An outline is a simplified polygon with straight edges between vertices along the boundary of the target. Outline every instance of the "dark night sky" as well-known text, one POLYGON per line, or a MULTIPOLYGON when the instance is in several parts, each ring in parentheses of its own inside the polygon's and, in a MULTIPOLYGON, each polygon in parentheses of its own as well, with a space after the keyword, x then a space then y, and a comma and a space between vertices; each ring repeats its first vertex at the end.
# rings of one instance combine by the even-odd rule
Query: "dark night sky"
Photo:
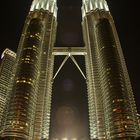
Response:
MULTIPOLYGON (((126 61, 130 77, 138 108, 138 112, 140 113, 140 62, 139 64, 140 56, 139 35, 140 31, 139 10, 139 6, 138 1, 126 0, 108 0, 108 4, 111 12, 114 18, 116 26, 126 61)), ((0 29, 0 54, 5 48, 9 48, 16 51, 22 30, 23 25, 27 14, 30 8, 31 0, 20 0, 22 1, 16 0, 12 1, 6 1, 0 4, 1 8, 0 9, 1 24, 0 29)), ((80 13, 80 6, 81 0, 58 0, 58 4, 59 8, 58 13, 58 30, 57 35, 56 46, 83 46, 81 31, 80 20, 81 20, 80 13)), ((66 95, 70 102, 72 95, 71 97, 70 93, 73 95, 79 92, 83 93, 87 91, 80 88, 86 86, 80 74, 76 77, 74 76, 78 73, 76 69, 72 66, 71 70, 75 71, 73 75, 74 75, 72 79, 67 75, 71 75, 70 71, 68 71, 69 67, 69 64, 73 65, 69 60, 64 68, 60 73, 61 77, 59 78, 57 77, 55 82, 56 88, 54 88, 54 95, 60 92, 60 95, 64 97, 63 92, 67 93, 69 95, 66 95), (75 83, 80 83, 76 89, 77 84, 75 83), (63 71, 67 71, 64 75, 63 71), (79 82, 79 78, 81 82, 79 82), (66 89, 63 87, 67 87, 66 89)), ((80 100, 78 103, 76 99, 72 101, 74 110, 78 110, 75 108, 76 104, 80 104, 80 100)), ((68 101, 65 105, 64 101, 65 107, 61 106, 62 110, 68 109, 69 105, 68 101)), ((81 96, 81 97, 77 95, 76 98, 80 98, 81 102, 85 96, 81 96)), ((58 58, 58 62, 59 64, 63 58, 58 58)), ((61 110, 58 110, 58 119, 59 117, 59 112, 61 115, 61 110)), ((56 99, 60 102, 56 106, 61 103, 61 99, 56 99)), ((83 108, 87 106, 84 103, 83 108)), ((79 62, 81 65, 83 63, 79 62)), ((54 108, 54 112, 56 111, 54 108)), ((83 118, 85 117, 87 116, 83 116, 83 118)), ((79 111, 80 113, 80 108, 79 111)), ((63 124, 66 125, 68 124, 63 124)))

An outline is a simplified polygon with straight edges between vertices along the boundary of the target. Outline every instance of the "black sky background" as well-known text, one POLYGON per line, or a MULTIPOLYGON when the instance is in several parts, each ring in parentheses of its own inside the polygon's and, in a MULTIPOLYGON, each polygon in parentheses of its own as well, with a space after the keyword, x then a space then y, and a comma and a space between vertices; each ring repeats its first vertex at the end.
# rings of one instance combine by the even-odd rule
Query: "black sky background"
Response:
MULTIPOLYGON (((137 105, 138 111, 140 114, 140 62, 139 64, 140 58, 140 37, 139 32, 140 34, 139 7, 138 0, 108 0, 108 4, 111 12, 115 21, 116 26, 122 47, 124 54, 134 92, 135 98, 137 105)), ((79 115, 82 109, 86 111, 87 104, 85 102, 86 95, 82 94, 86 92, 85 80, 84 82, 83 78, 70 60, 68 60, 65 67, 60 71, 59 75, 54 82, 55 86, 56 86, 53 90, 54 94, 53 96, 53 100, 57 100, 59 102, 53 104, 54 108, 53 113, 58 112, 58 119, 60 113, 61 115, 61 110, 57 110, 57 106, 64 110, 69 110, 72 116, 70 105, 74 112, 80 112, 74 115, 79 115), (82 104, 81 108, 76 108, 77 104, 82 104), (59 92, 60 96, 55 99, 55 95, 59 92), (76 93, 75 100, 71 99, 76 93), (70 77, 71 73, 73 73, 73 78, 70 77), (63 93, 66 93, 66 99, 63 93), (61 98, 59 97, 63 96, 63 102, 61 98), (69 70, 71 64, 71 70, 69 70)), ((5 48, 9 48, 16 51, 26 16, 27 16, 32 0, 17 0, 11 1, 3 1, 0 5, 0 54, 5 48)), ((83 39, 82 41, 81 27, 80 23, 81 17, 79 16, 80 12, 81 2, 80 0, 58 0, 58 28, 57 33, 56 46, 84 46, 83 39)), ((55 70, 56 72, 57 67, 61 62, 63 58, 56 58, 58 61, 55 70)), ((78 62, 83 66, 83 58, 77 58, 78 62)), ((81 121, 85 119, 88 116, 84 115, 81 117, 81 121)), ((64 124, 67 127, 68 124, 64 122, 64 124)), ((85 129, 81 132, 89 131, 85 129)), ((51 127, 53 128, 53 123, 51 127)))

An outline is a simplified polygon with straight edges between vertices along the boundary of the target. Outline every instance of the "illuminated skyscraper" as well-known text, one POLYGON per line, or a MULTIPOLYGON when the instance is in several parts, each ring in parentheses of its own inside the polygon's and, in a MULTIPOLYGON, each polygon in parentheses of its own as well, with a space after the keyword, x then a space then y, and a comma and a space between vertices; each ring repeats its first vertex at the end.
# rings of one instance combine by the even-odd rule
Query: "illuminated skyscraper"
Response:
POLYGON ((15 74, 9 107, 7 112, 6 123, 1 136, 6 140, 55 140, 59 138, 50 138, 50 121, 51 111, 52 89, 53 81, 69 57, 74 63, 86 81, 87 85, 89 120, 89 130, 90 140, 98 139, 101 140, 130 140, 138 137, 139 129, 136 116, 137 112, 130 82, 126 66, 117 33, 115 27, 113 19, 111 15, 107 4, 105 0, 83 0, 82 13, 82 23, 85 47, 73 47, 69 48, 65 47, 54 47, 57 22, 57 8, 55 0, 34 0, 31 7, 29 14, 27 17, 20 42, 17 54, 17 60, 15 74), (66 56, 59 68, 57 72, 53 76, 54 56, 57 55, 64 55, 66 56), (75 55, 82 55, 85 57, 86 71, 86 76, 78 64, 74 56, 75 55))
POLYGON ((9 94, 10 86, 8 86, 12 79, 11 80, 12 76, 13 72, 12 74, 14 63, 15 65, 16 54, 12 51, 8 49, 5 49, 1 56, 0 74, 0 131, 2 130, 2 126, 4 121, 4 116, 7 103, 9 96, 9 94))
POLYGON ((91 139, 97 138, 101 139, 105 137, 105 139, 130 139, 135 137, 138 133, 138 129, 136 115, 136 108, 129 78, 125 62, 116 30, 113 19, 108 8, 106 1, 102 0, 90 1, 85 1, 85 5, 83 5, 83 25, 85 41, 87 49, 88 54, 86 58, 87 70, 87 75, 89 80, 87 85, 89 94, 89 107, 92 109, 89 109, 90 128, 90 133, 91 139))

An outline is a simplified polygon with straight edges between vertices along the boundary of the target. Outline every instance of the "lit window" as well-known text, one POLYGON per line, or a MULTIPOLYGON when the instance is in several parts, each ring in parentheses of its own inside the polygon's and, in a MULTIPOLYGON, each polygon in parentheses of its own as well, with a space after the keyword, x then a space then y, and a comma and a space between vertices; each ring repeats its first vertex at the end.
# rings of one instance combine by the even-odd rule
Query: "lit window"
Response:
POLYGON ((126 130, 128 127, 126 124, 125 126, 126 130))
POLYGON ((26 96, 24 98, 28 100, 30 98, 26 96))
POLYGON ((24 129, 24 127, 20 126, 20 129, 24 129))
POLYGON ((113 113, 114 112, 118 109, 113 109, 113 113))
POLYGON ((30 35, 30 37, 35 37, 32 35, 30 35))

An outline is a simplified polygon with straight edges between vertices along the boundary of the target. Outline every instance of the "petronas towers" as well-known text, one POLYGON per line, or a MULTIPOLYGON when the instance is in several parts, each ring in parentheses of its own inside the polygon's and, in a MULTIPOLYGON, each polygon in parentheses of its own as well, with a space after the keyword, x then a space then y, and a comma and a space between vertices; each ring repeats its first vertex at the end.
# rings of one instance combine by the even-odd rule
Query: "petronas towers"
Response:
POLYGON ((138 137, 140 134, 137 117, 136 118, 137 111, 128 74, 125 62, 116 29, 106 1, 104 0, 83 0, 82 9, 82 23, 84 43, 85 47, 73 47, 69 48, 65 47, 54 47, 56 37, 57 21, 57 7, 56 0, 33 0, 30 11, 26 19, 19 45, 13 73, 13 82, 11 82, 11 89, 9 92, 9 96, 8 106, 5 112, 4 119, 1 130, 1 139, 6 140, 89 140, 85 138, 60 138, 58 137, 50 138, 51 105, 52 103, 52 86, 55 78, 69 57, 76 66, 86 82, 87 86, 88 110, 89 134, 90 140, 132 140, 138 137), (64 55, 65 57, 57 72, 54 75, 54 57, 57 55, 64 55), (86 75, 82 70, 74 57, 75 55, 84 56, 86 69, 86 75))

